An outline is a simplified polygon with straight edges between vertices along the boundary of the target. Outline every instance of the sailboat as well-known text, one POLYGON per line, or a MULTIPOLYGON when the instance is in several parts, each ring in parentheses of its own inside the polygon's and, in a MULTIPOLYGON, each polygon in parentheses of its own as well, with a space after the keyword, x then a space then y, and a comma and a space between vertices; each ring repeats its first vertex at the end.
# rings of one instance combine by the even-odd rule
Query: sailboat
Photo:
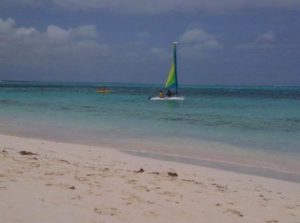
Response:
POLYGON ((173 44, 173 59, 169 73, 167 79, 165 83, 164 89, 168 91, 167 95, 164 95, 162 91, 161 91, 159 96, 154 96, 148 98, 151 100, 157 100, 161 101, 166 100, 180 100, 180 101, 184 100, 184 97, 182 96, 178 96, 178 88, 177 69, 177 46, 178 42, 175 41, 173 44))

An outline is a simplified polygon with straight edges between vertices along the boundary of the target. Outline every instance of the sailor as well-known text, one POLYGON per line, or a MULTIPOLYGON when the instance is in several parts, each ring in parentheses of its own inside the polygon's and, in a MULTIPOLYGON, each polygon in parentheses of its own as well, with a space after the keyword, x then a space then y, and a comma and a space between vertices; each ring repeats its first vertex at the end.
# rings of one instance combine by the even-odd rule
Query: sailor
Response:
POLYGON ((164 94, 162 90, 159 92, 159 97, 162 98, 164 98, 164 94))
POLYGON ((169 89, 167 92, 167 96, 170 97, 174 96, 173 95, 173 94, 169 89))

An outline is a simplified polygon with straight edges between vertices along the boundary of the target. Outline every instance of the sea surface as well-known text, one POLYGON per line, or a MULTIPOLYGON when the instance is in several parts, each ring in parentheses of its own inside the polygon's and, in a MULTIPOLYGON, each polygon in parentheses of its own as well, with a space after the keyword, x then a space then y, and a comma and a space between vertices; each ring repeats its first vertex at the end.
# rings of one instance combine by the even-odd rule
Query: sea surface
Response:
POLYGON ((185 97, 185 101, 149 101, 148 97, 157 93, 161 87, 156 85, 80 83, 19 82, 4 81, 0 83, 0 133, 14 135, 94 145, 113 147, 139 155, 158 156, 176 160, 187 159, 231 165, 236 164, 245 168, 259 168, 285 174, 291 174, 297 177, 300 172, 300 87, 272 86, 181 86, 180 93, 185 97), (107 86, 113 91, 109 94, 100 94, 95 92, 98 86, 107 86))

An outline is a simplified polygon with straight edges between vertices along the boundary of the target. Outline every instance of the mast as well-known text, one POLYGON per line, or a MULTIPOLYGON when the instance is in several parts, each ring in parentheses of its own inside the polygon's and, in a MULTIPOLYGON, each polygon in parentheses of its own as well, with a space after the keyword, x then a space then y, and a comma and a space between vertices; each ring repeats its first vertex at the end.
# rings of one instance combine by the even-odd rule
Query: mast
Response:
POLYGON ((174 43, 173 41, 174 48, 173 57, 175 76, 175 84, 176 82, 175 87, 175 92, 177 96, 178 92, 178 88, 177 75, 177 46, 178 42, 176 40, 174 43))

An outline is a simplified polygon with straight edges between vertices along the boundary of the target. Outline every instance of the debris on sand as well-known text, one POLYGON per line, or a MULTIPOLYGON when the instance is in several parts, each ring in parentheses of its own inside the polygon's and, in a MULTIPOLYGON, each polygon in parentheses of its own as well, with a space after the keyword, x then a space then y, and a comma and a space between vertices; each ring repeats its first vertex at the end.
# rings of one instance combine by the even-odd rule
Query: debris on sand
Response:
POLYGON ((137 171, 134 172, 137 173, 143 173, 145 171, 143 170, 145 169, 141 168, 137 171))
POLYGON ((28 151, 26 151, 22 150, 24 151, 19 151, 20 155, 39 155, 39 154, 28 151))
POLYGON ((175 172, 168 172, 168 176, 173 177, 178 177, 178 174, 175 172))

